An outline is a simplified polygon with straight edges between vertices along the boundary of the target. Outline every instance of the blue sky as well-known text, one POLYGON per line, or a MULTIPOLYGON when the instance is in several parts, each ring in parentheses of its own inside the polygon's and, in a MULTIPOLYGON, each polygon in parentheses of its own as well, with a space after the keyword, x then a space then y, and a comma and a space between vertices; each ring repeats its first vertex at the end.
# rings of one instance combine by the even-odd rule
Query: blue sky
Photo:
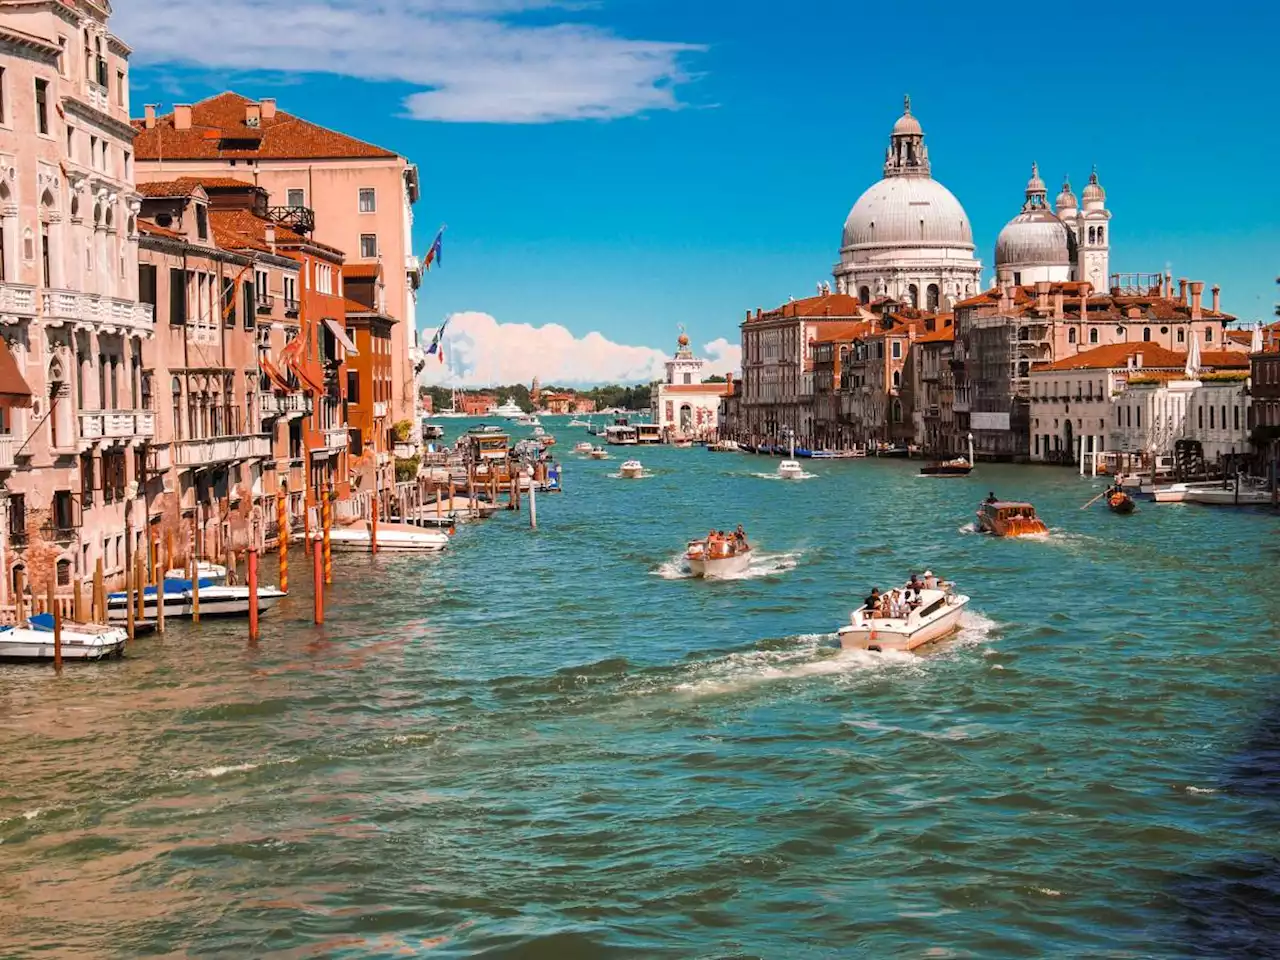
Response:
POLYGON ((907 91, 926 131, 935 176, 955 193, 969 212, 988 280, 999 226, 1018 211, 1032 159, 1054 193, 1065 172, 1079 192, 1095 162, 1112 210, 1112 270, 1161 271, 1223 285, 1223 307, 1247 320, 1270 316, 1280 267, 1280 185, 1273 174, 1280 145, 1273 46, 1280 17, 1269 5, 1132 3, 1103 8, 1004 4, 803 2, 788 4, 630 0, 559 4, 551 0, 398 0, 298 0, 287 6, 262 0, 224 0, 214 27, 195 0, 125 0, 117 5, 116 30, 136 47, 133 104, 193 100, 229 87, 251 96, 276 96, 283 109, 403 152, 423 171, 417 242, 423 251, 439 223, 449 223, 443 268, 427 279, 420 316, 424 326, 458 310, 488 313, 501 324, 562 324, 579 337, 593 330, 616 342, 667 348, 679 323, 701 344, 722 337, 734 342, 744 310, 810 294, 836 261, 843 218, 862 190, 878 178, 888 133, 907 91), (172 50, 193 50, 195 60, 175 61, 172 50))

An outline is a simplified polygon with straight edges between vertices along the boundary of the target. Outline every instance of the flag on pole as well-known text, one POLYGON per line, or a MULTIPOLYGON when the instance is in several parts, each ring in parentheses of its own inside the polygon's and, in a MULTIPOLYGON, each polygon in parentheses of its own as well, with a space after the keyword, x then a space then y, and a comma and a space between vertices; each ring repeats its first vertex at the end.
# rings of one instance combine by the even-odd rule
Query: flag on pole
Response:
POLYGON ((447 317, 436 332, 426 352, 426 355, 439 354, 439 362, 444 363, 442 337, 450 318, 447 317))
POLYGON ((424 259, 423 268, 424 271, 429 271, 433 262, 440 264, 442 263, 442 240, 445 229, 445 226, 441 226, 424 259))

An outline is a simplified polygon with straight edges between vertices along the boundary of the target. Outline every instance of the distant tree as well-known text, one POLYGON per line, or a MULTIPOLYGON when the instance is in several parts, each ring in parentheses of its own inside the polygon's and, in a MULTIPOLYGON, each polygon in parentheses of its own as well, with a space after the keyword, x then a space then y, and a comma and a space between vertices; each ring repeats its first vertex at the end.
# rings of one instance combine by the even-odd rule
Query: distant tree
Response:
POLYGON ((723 376, 719 375, 713 375, 706 378, 701 382, 706 383, 726 383, 727 379, 723 376))

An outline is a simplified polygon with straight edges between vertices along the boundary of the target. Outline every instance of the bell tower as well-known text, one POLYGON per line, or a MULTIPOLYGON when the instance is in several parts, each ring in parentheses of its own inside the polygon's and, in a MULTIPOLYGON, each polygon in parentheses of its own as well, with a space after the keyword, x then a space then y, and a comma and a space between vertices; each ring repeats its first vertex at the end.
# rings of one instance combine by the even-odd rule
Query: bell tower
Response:
POLYGON ((1082 205, 1076 216, 1076 235, 1078 251, 1079 280, 1088 281, 1096 291, 1107 291, 1110 287, 1109 253, 1111 212, 1106 209, 1106 194, 1099 182, 1095 165, 1082 196, 1082 205))

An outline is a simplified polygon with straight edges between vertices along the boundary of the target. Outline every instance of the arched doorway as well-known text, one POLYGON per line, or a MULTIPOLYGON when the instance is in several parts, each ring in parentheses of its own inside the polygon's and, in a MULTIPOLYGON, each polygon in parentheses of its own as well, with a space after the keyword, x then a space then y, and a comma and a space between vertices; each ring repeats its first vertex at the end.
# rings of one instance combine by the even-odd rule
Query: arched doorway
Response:
POLYGON ((1064 440, 1064 455, 1067 462, 1074 462, 1075 458, 1074 447, 1073 427, 1071 419, 1065 419, 1063 432, 1064 440))
POLYGON ((688 404, 684 404, 680 407, 679 414, 679 423, 681 433, 688 434, 692 426, 692 407, 688 404))

